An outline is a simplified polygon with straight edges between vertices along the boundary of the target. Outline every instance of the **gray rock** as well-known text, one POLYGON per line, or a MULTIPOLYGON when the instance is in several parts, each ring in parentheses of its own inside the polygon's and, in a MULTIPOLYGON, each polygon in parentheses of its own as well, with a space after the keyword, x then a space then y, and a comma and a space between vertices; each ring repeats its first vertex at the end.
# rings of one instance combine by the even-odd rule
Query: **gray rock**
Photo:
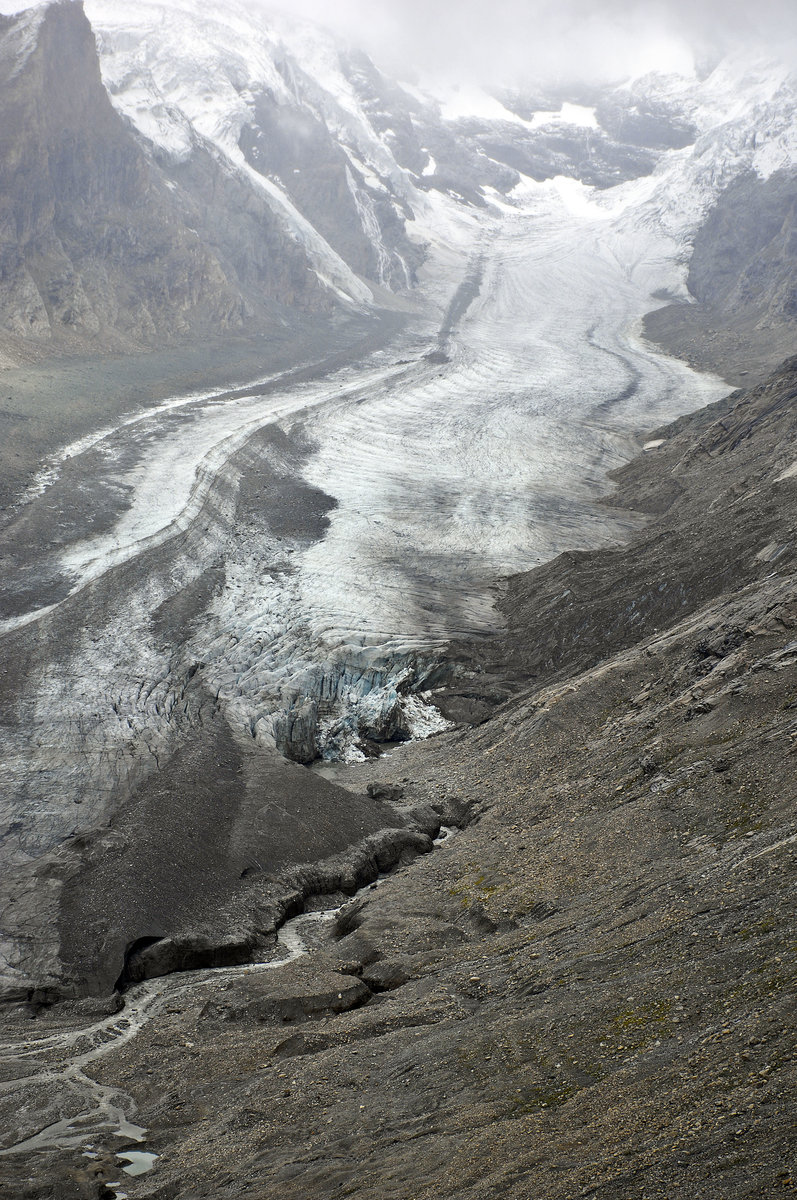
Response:
POLYGON ((367 785, 366 791, 368 795, 374 799, 392 803, 397 802, 403 798, 405 793, 404 788, 399 785, 376 782, 372 782, 367 785))
POLYGON ((311 963, 294 963, 282 968, 277 972, 264 972, 239 979, 219 999, 208 1002, 202 1013, 202 1018, 232 1022, 252 1021, 263 1022, 294 1022, 347 1011, 366 1003, 372 993, 364 982, 352 976, 318 969, 311 963))

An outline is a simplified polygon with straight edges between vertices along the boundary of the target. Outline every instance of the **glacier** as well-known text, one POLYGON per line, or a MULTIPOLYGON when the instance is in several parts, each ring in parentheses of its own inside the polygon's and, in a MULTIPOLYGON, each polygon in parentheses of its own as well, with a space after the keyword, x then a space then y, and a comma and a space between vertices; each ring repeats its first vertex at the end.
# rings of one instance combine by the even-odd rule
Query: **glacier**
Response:
MULTIPOLYGON (((22 722, 2 731, 10 819, 18 834, 8 842, 7 862, 23 865, 97 822, 174 752, 186 727, 204 718, 190 697, 196 678, 238 742, 263 753, 278 750, 300 760, 361 757, 371 742, 430 734, 442 727, 430 690, 446 676, 445 652, 452 639, 491 636, 500 625, 495 606, 498 580, 573 548, 616 544, 640 518, 596 503, 607 490, 606 473, 641 449, 650 429, 727 394, 727 384, 666 356, 644 341, 640 323, 662 292, 684 298, 690 239, 724 185, 747 170, 767 175, 797 160, 794 80, 766 63, 724 62, 709 78, 651 77, 643 86, 678 103, 699 130, 696 144, 664 153, 652 174, 599 192, 572 179, 522 180, 506 194, 486 190, 483 208, 419 183, 393 156, 386 134, 377 132, 327 36, 284 18, 244 38, 242 9, 207 18, 198 6, 89 0, 86 9, 98 33, 104 75, 115 105, 134 123, 153 153, 179 160, 200 139, 237 171, 258 176, 237 147, 255 89, 269 88, 284 104, 306 103, 334 132, 349 159, 355 201, 361 177, 408 204, 407 233, 425 252, 414 290, 405 264, 398 264, 406 324, 387 346, 328 371, 319 362, 303 381, 264 374, 233 389, 179 396, 153 410, 132 414, 46 463, 19 510, 51 504, 67 472, 98 513, 112 489, 120 511, 94 534, 88 527, 66 547, 41 548, 42 600, 4 616, 0 638, 31 665, 22 722), (161 631, 169 605, 202 589, 177 644, 161 631), (270 506, 287 481, 297 488, 295 508, 275 525, 270 506), (300 516, 306 495, 324 511, 309 529, 300 516), (285 67, 288 59, 302 66, 302 82, 285 67)), ((365 310, 376 294, 309 223, 274 179, 255 179, 308 251, 321 279, 365 310)), ((371 208, 359 197, 362 231, 376 246, 386 303, 391 257, 371 208)), ((556 119, 591 125, 590 112, 562 109, 556 119)))

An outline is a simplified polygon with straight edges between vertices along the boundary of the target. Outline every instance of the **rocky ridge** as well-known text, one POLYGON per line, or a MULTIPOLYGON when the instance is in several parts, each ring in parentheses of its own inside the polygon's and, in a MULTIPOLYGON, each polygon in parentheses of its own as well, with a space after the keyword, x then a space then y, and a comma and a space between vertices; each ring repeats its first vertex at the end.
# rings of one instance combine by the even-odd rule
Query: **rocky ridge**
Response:
POLYGON ((0 263, 5 354, 11 359, 89 348, 99 351, 140 349, 190 335, 273 324, 281 305, 328 311, 330 301, 264 203, 257 204, 235 179, 222 176, 205 150, 199 149, 193 168, 221 191, 227 215, 226 246, 204 229, 201 208, 185 191, 177 196, 112 106, 101 80, 94 36, 80 4, 61 3, 2 19, 4 69, 0 83, 3 122, 0 263))

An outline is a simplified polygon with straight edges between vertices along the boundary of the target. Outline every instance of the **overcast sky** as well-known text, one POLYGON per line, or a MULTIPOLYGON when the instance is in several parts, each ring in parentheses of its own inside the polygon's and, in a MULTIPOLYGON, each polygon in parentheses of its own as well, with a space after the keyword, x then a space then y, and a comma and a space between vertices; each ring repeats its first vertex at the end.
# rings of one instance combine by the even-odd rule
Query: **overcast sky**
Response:
MULTIPOLYGON (((539 78, 615 80, 657 69, 687 69, 694 55, 702 62, 733 48, 768 48, 787 55, 797 66, 797 0, 237 0, 250 8, 275 6, 318 20, 370 52, 382 67, 405 78, 434 73, 450 80, 499 84, 539 78)), ((196 0, 198 9, 210 13, 224 6, 224 0, 196 0)), ((14 11, 27 6, 23 0, 0 0, 0 11, 14 11)))

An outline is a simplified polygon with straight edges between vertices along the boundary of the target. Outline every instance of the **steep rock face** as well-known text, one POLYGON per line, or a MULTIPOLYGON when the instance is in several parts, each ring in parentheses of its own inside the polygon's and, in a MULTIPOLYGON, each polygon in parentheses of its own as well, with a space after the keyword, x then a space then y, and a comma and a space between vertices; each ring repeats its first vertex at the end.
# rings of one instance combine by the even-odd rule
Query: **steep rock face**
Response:
POLYGON ((412 256, 402 223, 388 199, 368 187, 362 175, 347 158, 343 150, 331 137, 324 123, 307 110, 278 105, 268 94, 259 94, 253 102, 253 121, 242 130, 239 144, 248 163, 264 176, 272 172, 279 176, 290 199, 337 253, 360 275, 386 286, 407 287, 413 280, 405 257, 412 256), (405 260, 396 252, 401 247, 405 260))
POLYGON ((797 176, 792 166, 764 178, 751 171, 732 181, 719 197, 694 237, 687 281, 695 306, 669 305, 646 318, 647 334, 690 362, 716 370, 736 382, 744 382, 747 376, 764 376, 781 357, 793 350, 797 331, 797 176))
MULTIPOLYGON (((156 2, 107 4, 104 0, 92 0, 87 10, 97 32, 104 80, 117 110, 132 121, 148 151, 171 180, 179 183, 202 148, 210 152, 226 174, 238 177, 256 204, 264 202, 305 255, 325 288, 359 301, 372 298, 361 278, 394 291, 410 288, 422 253, 406 234, 413 188, 362 109, 357 89, 347 75, 343 52, 329 34, 277 13, 266 15, 234 3, 213 14, 191 3, 166 7, 156 2)), ((213 192, 202 186, 193 194, 213 211, 218 208, 213 192)))
POLYGON ((294 310, 300 315, 329 312, 337 306, 337 300, 323 284, 314 271, 303 246, 287 231, 264 197, 254 192, 240 176, 225 169, 211 146, 199 143, 189 159, 163 172, 170 189, 185 213, 188 231, 194 242, 224 265, 225 277, 234 282, 242 312, 241 324, 268 331, 284 309, 294 310))
POLYGON ((780 171, 766 181, 749 174, 735 181, 726 189, 695 238, 688 280, 690 290, 700 303, 719 310, 730 319, 793 324, 797 315, 797 173, 793 171, 780 171))
POLYGON ((254 318, 264 325, 273 302, 317 308, 330 305, 299 248, 288 241, 264 202, 259 207, 205 154, 197 167, 220 192, 228 215, 227 240, 197 233, 203 217, 201 206, 170 190, 110 102, 101 81, 93 33, 80 4, 60 3, 3 21, 0 94, 3 122, 0 137, 0 322, 6 334, 55 349, 77 343, 102 349, 136 347, 210 330, 238 329, 254 318), (246 250, 256 245, 260 254, 251 257, 246 250))

